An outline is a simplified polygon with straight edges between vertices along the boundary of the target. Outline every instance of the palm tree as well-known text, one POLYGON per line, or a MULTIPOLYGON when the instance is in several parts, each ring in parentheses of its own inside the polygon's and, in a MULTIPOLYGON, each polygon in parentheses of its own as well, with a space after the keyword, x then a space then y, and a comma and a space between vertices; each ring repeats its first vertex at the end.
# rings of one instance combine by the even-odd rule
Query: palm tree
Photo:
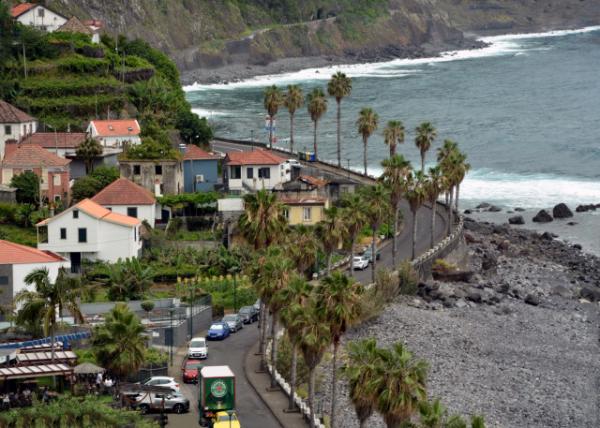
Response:
POLYGON ((284 207, 278 199, 276 195, 263 189, 254 194, 248 194, 244 196, 244 212, 241 216, 238 223, 242 234, 247 241, 253 245, 255 250, 265 248, 281 239, 287 223, 284 214, 284 207))
POLYGON ((385 221, 389 221, 392 216, 391 208, 389 202, 390 198, 388 189, 380 183, 376 184, 377 185, 364 187, 361 190, 364 202, 364 209, 372 232, 372 236, 371 253, 372 251, 371 278, 373 284, 375 282, 376 260, 376 238, 379 228, 385 221))
POLYGON ((145 330, 138 317, 123 303, 117 303, 113 309, 106 315, 104 323, 94 329, 92 337, 92 346, 97 359, 103 366, 121 378, 130 373, 137 372, 144 361, 146 347, 144 334, 145 330))
POLYGON ((419 418, 420 425, 424 428, 442 428, 446 425, 445 423, 445 419, 447 411, 439 399, 435 399, 433 402, 425 401, 420 402, 418 406, 420 415, 419 418))
POLYGON ((436 166, 429 169, 429 174, 426 179, 425 184, 426 199, 431 205, 431 225, 430 248, 433 248, 434 244, 435 231, 437 208, 437 201, 444 188, 444 178, 442 174, 440 166, 436 166))
POLYGON ((396 267, 396 256, 397 248, 396 237, 399 220, 399 206, 403 195, 406 190, 407 180, 407 176, 411 173, 412 167, 410 163, 401 155, 395 154, 381 162, 384 169, 381 179, 389 190, 391 207, 394 214, 393 233, 392 239, 393 243, 392 248, 393 266, 396 267))
POLYGON ((153 284, 154 271, 151 267, 145 266, 136 258, 129 258, 124 260, 120 260, 116 263, 108 266, 108 276, 103 282, 109 287, 108 294, 109 298, 113 301, 133 299, 141 299, 145 293, 153 284))
POLYGON ((304 96, 302 90, 299 85, 289 85, 284 100, 284 104, 288 111, 290 116, 290 151, 293 155, 294 151, 294 120, 297 109, 301 107, 304 103, 304 96))
POLYGON ((330 426, 335 426, 337 395, 336 397, 337 375, 337 362, 338 350, 341 338, 348 328, 355 324, 359 321, 361 315, 361 299, 364 293, 364 287, 353 279, 338 271, 336 271, 324 278, 321 282, 320 286, 316 288, 315 294, 318 310, 323 311, 323 315, 329 324, 333 345, 332 372, 332 386, 331 403, 330 426))
POLYGON ((280 90, 275 84, 270 87, 266 88, 264 95, 264 102, 263 100, 264 107, 268 114, 269 118, 269 148, 272 149, 273 135, 273 124, 274 120, 279 108, 283 103, 283 96, 280 90))
POLYGON ((312 120, 314 124, 314 146, 313 148, 315 159, 318 159, 317 148, 317 132, 318 122, 323 115, 327 110, 327 100, 323 91, 319 88, 315 88, 312 92, 308 94, 307 99, 308 103, 307 105, 308 111, 312 120))
POLYGON ((304 278, 294 275, 290 280, 288 286, 281 291, 281 299, 288 303, 280 310, 280 318, 285 327, 292 347, 291 352, 292 356, 291 361, 290 386, 290 390, 288 410, 292 411, 296 409, 294 398, 297 379, 297 364, 298 348, 302 335, 302 325, 297 323, 296 320, 301 318, 300 314, 304 311, 304 306, 311 293, 311 287, 304 278))
POLYGON ((403 123, 399 120, 389 121, 384 131, 384 140, 385 144, 389 146, 390 154, 390 158, 396 154, 396 148, 397 144, 403 144, 405 136, 405 129, 403 123))
POLYGON ((377 403, 377 410, 381 413, 388 428, 398 428, 410 422, 412 417, 418 409, 418 404, 426 399, 426 388, 427 364, 422 360, 414 360, 412 355, 402 343, 393 344, 392 349, 378 349, 380 362, 376 366, 376 373, 367 386, 376 390, 378 398, 377 403))
POLYGON ((342 213, 341 215, 344 226, 344 239, 350 248, 350 268, 352 276, 354 272, 352 265, 354 257, 354 249, 358 236, 368 221, 364 208, 364 202, 362 196, 357 193, 348 193, 342 200, 342 213))
POLYGON ((451 231, 453 219, 453 208, 454 192, 456 184, 457 170, 458 161, 457 160, 458 146, 456 142, 449 140, 445 140, 442 148, 438 149, 437 159, 443 175, 444 189, 447 195, 446 200, 448 207, 448 217, 447 234, 449 235, 451 231))
POLYGON ((84 319, 79 307, 79 292, 78 281, 72 281, 68 276, 64 268, 60 269, 54 282, 50 280, 49 272, 45 267, 31 271, 24 279, 25 285, 34 285, 34 290, 24 290, 15 295, 15 304, 20 308, 17 313, 16 320, 17 324, 33 324, 41 322, 44 335, 51 335, 51 360, 54 361, 55 349, 55 333, 57 322, 57 317, 62 315, 62 310, 67 309, 78 323, 82 323, 84 319))
POLYGON ((373 413, 377 400, 377 396, 374 388, 369 388, 369 382, 375 377, 376 371, 376 366, 379 362, 379 357, 375 339, 371 338, 358 341, 351 341, 347 346, 347 363, 341 367, 341 372, 348 382, 350 395, 350 399, 353 403, 360 427, 361 428, 366 427, 366 422, 373 413))
POLYGON ((305 277, 310 277, 311 270, 317 263, 317 257, 322 245, 320 240, 315 234, 314 228, 304 225, 298 225, 291 228, 287 235, 286 246, 287 253, 294 263, 297 271, 305 277))
POLYGON ((321 237, 324 250, 327 257, 327 274, 331 273, 332 257, 334 252, 342 245, 345 234, 345 226, 342 209, 335 206, 324 210, 324 218, 319 225, 319 233, 321 237))
POLYGON ((417 214, 418 210, 422 205, 426 197, 426 193, 424 183, 424 176, 420 170, 412 174, 409 178, 406 194, 405 196, 409 204, 413 220, 412 248, 411 259, 414 260, 416 256, 417 231, 418 227, 417 214))
POLYGON ((337 155, 338 167, 341 167, 341 102, 343 98, 349 96, 352 90, 352 79, 339 71, 333 75, 327 85, 328 94, 336 99, 337 107, 337 155))
POLYGON ((421 170, 424 174, 424 169, 425 157, 427 152, 430 148, 433 142, 437 135, 436 130, 430 122, 424 122, 416 128, 415 133, 416 131, 415 144, 418 149, 419 149, 421 158, 421 170))
POLYGON ((94 164, 94 159, 99 156, 103 153, 103 149, 99 142, 95 138, 88 137, 77 147, 76 152, 77 157, 81 158, 85 164, 86 174, 92 173, 94 164))
POLYGON ((370 136, 374 133, 378 126, 378 116, 372 108, 363 108, 360 112, 356 124, 359 133, 362 137, 363 145, 364 174, 367 175, 367 154, 368 140, 370 136))
POLYGON ((457 150, 453 161, 455 168, 455 184, 456 188, 455 201, 455 210, 459 213, 459 205, 460 185, 464 179, 471 166, 470 164, 466 162, 467 157, 466 154, 457 150))

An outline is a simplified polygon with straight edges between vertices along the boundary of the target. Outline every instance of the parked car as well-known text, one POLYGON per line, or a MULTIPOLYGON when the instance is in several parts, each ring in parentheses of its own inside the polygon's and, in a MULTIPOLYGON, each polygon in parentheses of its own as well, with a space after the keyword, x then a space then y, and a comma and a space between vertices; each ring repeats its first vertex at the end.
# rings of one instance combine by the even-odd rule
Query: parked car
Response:
POLYGON ((174 392, 180 392, 179 384, 175 380, 173 377, 159 376, 155 376, 138 383, 140 383, 143 385, 152 386, 156 386, 168 388, 174 392))
POLYGON ((204 365, 200 360, 188 358, 184 360, 182 367, 182 378, 184 383, 196 383, 198 379, 198 372, 204 365))
POLYGON ((231 414, 225 411, 217 412, 215 419, 214 418, 213 428, 242 428, 235 412, 231 412, 231 414))
MULTIPOLYGON (((368 259, 370 261, 368 262, 373 262, 373 260, 372 255, 373 257, 372 245, 369 245, 364 251, 362 255, 364 257, 368 259)), ((376 248, 375 249, 375 254, 376 260, 379 260, 381 256, 381 255, 380 251, 376 248)))
POLYGON ((204 359, 208 357, 208 351, 206 341, 206 339, 202 337, 195 337, 190 341, 187 354, 188 358, 197 358, 204 359))
POLYGON ((363 256, 354 256, 352 263, 352 266, 353 270, 362 270, 366 269, 369 266, 370 260, 363 256))
POLYGON ((208 331, 207 339, 212 340, 222 340, 226 338, 230 335, 230 329, 227 323, 220 322, 212 323, 208 331))
POLYGON ((258 312, 254 306, 245 306, 241 308, 240 307, 239 313, 238 313, 241 318, 243 323, 245 324, 249 324, 254 322, 257 321, 259 316, 258 312))
POLYGON ((236 332, 241 329, 243 328, 243 323, 241 317, 237 314, 228 314, 223 317, 222 322, 228 324, 231 331, 232 332, 236 332))
POLYGON ((164 410, 171 411, 180 414, 189 411, 190 405, 190 401, 180 393, 157 393, 151 392, 146 394, 140 394, 134 406, 140 410, 142 414, 146 414, 154 410, 162 410, 164 405, 164 410))

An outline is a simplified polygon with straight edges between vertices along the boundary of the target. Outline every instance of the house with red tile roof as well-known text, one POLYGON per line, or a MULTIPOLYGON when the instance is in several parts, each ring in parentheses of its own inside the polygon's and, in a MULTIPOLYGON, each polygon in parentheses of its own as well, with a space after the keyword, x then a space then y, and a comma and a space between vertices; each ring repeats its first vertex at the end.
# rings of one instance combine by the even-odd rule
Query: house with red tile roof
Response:
POLYGON ((11 14, 14 19, 24 25, 31 26, 41 31, 50 32, 54 32, 68 21, 66 17, 52 10, 41 4, 35 3, 26 3, 28 2, 15 5, 11 10, 11 14))
POLYGON ((201 191, 210 191, 215 190, 215 186, 221 181, 218 172, 218 167, 221 157, 215 154, 207 152, 197 146, 192 144, 182 145, 179 147, 183 154, 183 168, 184 192, 189 193, 201 191))
POLYGON ((157 216, 160 212, 157 213, 157 206, 155 197, 150 191, 131 181, 125 178, 120 178, 107 186, 91 199, 94 202, 112 211, 112 212, 147 221, 154 228, 157 216))
POLYGON ((37 120, 21 110, 10 104, 0 99, 0 159, 4 157, 5 150, 5 146, 8 141, 19 141, 24 137, 37 131, 37 120))
POLYGON ((38 249, 51 251, 71 260, 72 270, 76 271, 80 268, 82 259, 115 262, 120 259, 139 257, 142 247, 142 241, 140 235, 141 220, 136 218, 121 214, 104 207, 89 199, 85 199, 55 216, 40 222, 36 225, 38 232, 38 249))
POLYGON ((28 288, 25 283, 25 278, 28 274, 37 269, 47 268, 51 282, 55 280, 58 274, 60 268, 70 269, 70 262, 57 254, 18 244, 4 240, 0 240, 0 291, 0 304, 9 306, 17 293, 28 288))
POLYGON ((33 171, 40 179, 40 185, 42 196, 49 201, 62 201, 66 204, 69 204, 70 194, 70 175, 69 168, 70 160, 61 158, 37 145, 23 144, 13 142, 7 144, 5 148, 6 152, 4 158, 0 164, 0 184, 10 185, 13 176, 21 174, 26 171, 33 171))
POLYGON ((315 225, 324 219, 324 210, 329 208, 329 199, 322 196, 304 196, 300 194, 295 195, 288 193, 279 193, 278 198, 285 207, 284 213, 289 225, 315 225))
POLYGON ((291 166, 287 159, 280 156, 271 151, 260 148, 256 148, 252 151, 236 152, 228 152, 225 157, 224 164, 224 181, 227 185, 228 190, 232 193, 241 193, 253 192, 262 189, 272 190, 281 187, 283 183, 291 180, 291 166))
POLYGON ((141 130, 137 119, 115 119, 113 120, 95 120, 91 121, 87 129, 87 133, 92 137, 98 139, 104 147, 111 148, 117 148, 122 149, 125 144, 134 145, 142 143, 140 136, 141 130))

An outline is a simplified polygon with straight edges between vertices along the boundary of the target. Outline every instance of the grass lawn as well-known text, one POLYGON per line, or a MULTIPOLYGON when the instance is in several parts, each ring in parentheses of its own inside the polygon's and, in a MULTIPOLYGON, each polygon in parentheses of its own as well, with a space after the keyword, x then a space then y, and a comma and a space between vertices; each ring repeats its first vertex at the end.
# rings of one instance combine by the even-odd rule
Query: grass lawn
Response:
POLYGON ((37 234, 35 228, 24 228, 13 225, 4 224, 0 224, 0 239, 2 239, 24 245, 35 247, 37 246, 37 234))

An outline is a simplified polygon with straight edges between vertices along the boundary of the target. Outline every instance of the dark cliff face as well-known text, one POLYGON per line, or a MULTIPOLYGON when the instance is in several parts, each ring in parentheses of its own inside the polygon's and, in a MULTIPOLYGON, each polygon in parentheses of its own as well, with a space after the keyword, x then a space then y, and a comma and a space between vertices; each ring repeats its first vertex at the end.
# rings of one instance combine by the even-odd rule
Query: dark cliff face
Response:
POLYGON ((201 68, 218 68, 233 64, 264 65, 281 58, 315 56, 327 56, 357 60, 371 60, 422 55, 442 49, 474 46, 472 40, 465 39, 464 33, 502 33, 536 31, 600 24, 600 2, 595 0, 302 0, 127 0, 48 0, 49 4, 64 13, 104 20, 110 32, 123 32, 132 37, 139 37, 168 53, 183 71, 201 68))

